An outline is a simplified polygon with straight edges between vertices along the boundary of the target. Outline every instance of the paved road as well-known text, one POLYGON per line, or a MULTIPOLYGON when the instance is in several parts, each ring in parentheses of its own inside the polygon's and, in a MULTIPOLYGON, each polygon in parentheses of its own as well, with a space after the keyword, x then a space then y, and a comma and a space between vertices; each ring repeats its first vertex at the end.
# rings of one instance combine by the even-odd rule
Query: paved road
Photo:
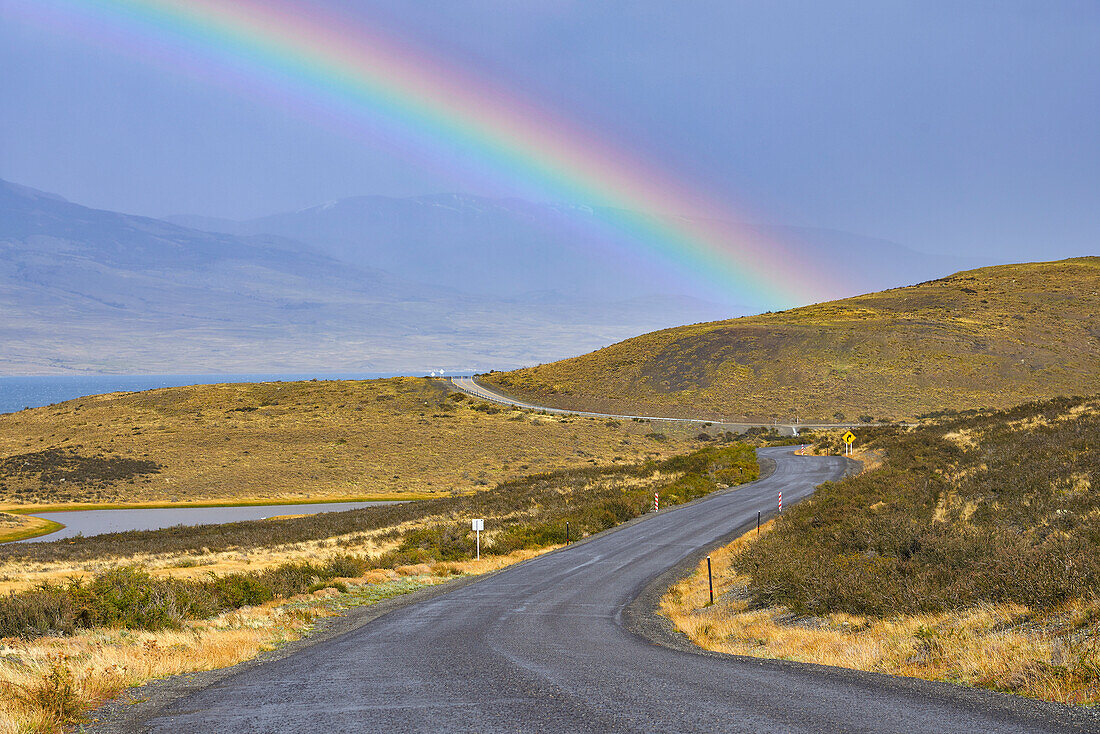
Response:
POLYGON ((469 394, 489 401, 521 408, 552 413, 588 416, 604 418, 627 419, 641 418, 647 420, 694 424, 714 424, 733 431, 741 432, 754 427, 774 427, 783 435, 797 435, 795 430, 837 428, 858 428, 879 424, 829 423, 793 423, 789 424, 741 423, 710 419, 678 418, 600 413, 545 407, 521 401, 484 386, 477 382, 473 377, 464 376, 449 378, 451 383, 460 390, 469 394))
POLYGON ((655 577, 693 552, 754 521, 758 510, 770 512, 781 489, 787 502, 804 497, 820 482, 840 477, 847 466, 841 457, 795 457, 787 447, 760 451, 778 462, 776 472, 764 480, 646 518, 428 600, 400 608, 356 630, 274 662, 249 669, 176 702, 144 726, 156 732, 429 732, 452 731, 503 732, 966 732, 1082 731, 1065 708, 1048 709, 1023 700, 943 685, 787 663, 703 655, 660 646, 630 631, 623 613, 655 577))

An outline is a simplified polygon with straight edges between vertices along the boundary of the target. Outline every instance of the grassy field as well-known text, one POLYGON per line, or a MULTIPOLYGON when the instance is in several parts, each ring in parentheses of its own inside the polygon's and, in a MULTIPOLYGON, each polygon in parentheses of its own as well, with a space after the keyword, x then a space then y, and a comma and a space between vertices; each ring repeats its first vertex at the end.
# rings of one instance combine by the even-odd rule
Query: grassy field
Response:
POLYGON ((634 464, 567 469, 524 476, 474 494, 348 511, 194 527, 118 533, 37 543, 0 546, 0 591, 21 590, 76 574, 97 574, 120 564, 137 564, 164 574, 190 576, 212 572, 237 572, 327 557, 337 553, 373 557, 372 566, 389 567, 426 562, 462 560, 474 551, 469 519, 478 516, 488 521, 482 537, 483 551, 495 555, 564 542, 566 521, 575 539, 646 512, 656 491, 669 506, 756 478, 759 472, 752 448, 742 443, 717 443, 689 454, 634 464))
POLYGON ((550 406, 607 412, 751 421, 911 419, 933 411, 979 407, 1004 408, 1033 399, 1089 393, 1100 370, 1100 257, 1053 262, 1000 266, 963 272, 928 283, 774 313, 674 328, 643 335, 582 356, 532 368, 484 376, 483 381, 517 397, 550 406))
POLYGON ((474 491, 534 472, 601 464, 631 464, 647 457, 664 457, 693 448, 698 431, 631 421, 606 421, 514 411, 468 399, 441 380, 400 378, 385 380, 206 385, 89 397, 0 416, 0 510, 23 510, 29 505, 128 504, 272 502, 433 497, 474 491))
POLYGON ((1100 456, 1100 399, 1061 398, 998 412, 976 411, 911 430, 885 428, 862 431, 879 464, 859 476, 823 485, 812 498, 786 511, 769 533, 751 535, 712 555, 718 582, 716 605, 707 605, 705 569, 674 587, 664 601, 664 612, 700 645, 727 652, 790 659, 956 682, 1069 703, 1100 703, 1100 456))
POLYGON ((10 593, 0 599, 0 731, 53 731, 80 720, 90 706, 128 686, 162 675, 228 665, 307 631, 316 617, 385 596, 391 584, 415 577, 415 584, 435 583, 454 575, 484 572, 522 560, 644 514, 658 492, 663 506, 676 505, 759 477, 754 449, 743 443, 719 441, 688 454, 633 464, 564 469, 512 479, 484 492, 392 506, 201 528, 136 532, 2 548, 0 586, 10 593), (475 560, 470 517, 485 517, 481 560, 475 560))

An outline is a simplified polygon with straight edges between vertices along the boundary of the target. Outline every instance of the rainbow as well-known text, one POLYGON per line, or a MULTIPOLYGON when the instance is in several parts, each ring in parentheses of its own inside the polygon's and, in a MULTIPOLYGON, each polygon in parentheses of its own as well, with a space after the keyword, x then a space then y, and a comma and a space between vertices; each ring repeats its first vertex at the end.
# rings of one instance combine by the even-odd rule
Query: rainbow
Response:
POLYGON ((729 302, 762 309, 784 308, 837 295, 840 286, 800 263, 781 245, 735 223, 743 218, 719 203, 575 125, 466 73, 444 67, 424 54, 344 18, 326 14, 310 4, 270 0, 35 0, 23 14, 46 24, 67 21, 109 36, 112 49, 121 41, 139 54, 154 57, 174 48, 173 69, 182 61, 212 65, 245 87, 262 85, 279 101, 291 100, 363 129, 382 130, 437 165, 458 165, 469 174, 500 182, 544 201, 584 203, 601 211, 584 222, 634 257, 646 257, 729 302))

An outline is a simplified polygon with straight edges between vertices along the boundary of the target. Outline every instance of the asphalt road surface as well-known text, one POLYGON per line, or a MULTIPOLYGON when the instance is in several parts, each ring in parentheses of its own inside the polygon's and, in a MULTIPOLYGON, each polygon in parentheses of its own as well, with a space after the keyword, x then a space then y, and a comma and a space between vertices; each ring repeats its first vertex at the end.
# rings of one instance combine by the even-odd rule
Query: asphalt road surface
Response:
POLYGON ((822 481, 839 478, 849 465, 840 457, 797 457, 786 447, 760 451, 777 462, 776 471, 766 479, 653 515, 429 599, 397 609, 353 631, 270 663, 251 667, 169 704, 135 728, 160 732, 695 732, 1005 732, 1084 731, 1097 722, 1069 709, 953 686, 798 664, 701 654, 659 644, 637 633, 637 596, 652 592, 654 578, 692 554, 755 522, 757 511, 771 512, 781 490, 787 503, 806 496, 822 481))
MULTIPOLYGON (((515 399, 497 391, 485 387, 471 377, 454 377, 449 379, 453 385, 462 391, 485 400, 527 409, 552 413, 588 416, 606 418, 620 418, 627 419, 638 418, 673 422, 694 423, 716 423, 720 421, 713 420, 689 418, 666 418, 650 416, 626 415, 570 410, 536 405, 515 399)), ((730 424, 722 423, 722 425, 729 425, 750 426, 756 424, 730 424)))
POLYGON ((482 385, 471 376, 451 377, 450 382, 458 389, 470 395, 489 401, 521 408, 552 413, 622 419, 642 419, 678 423, 718 425, 725 429, 741 432, 754 427, 774 427, 783 435, 797 435, 796 430, 838 428, 857 428, 880 424, 830 423, 748 423, 732 422, 715 419, 677 418, 601 413, 545 407, 524 402, 482 385))

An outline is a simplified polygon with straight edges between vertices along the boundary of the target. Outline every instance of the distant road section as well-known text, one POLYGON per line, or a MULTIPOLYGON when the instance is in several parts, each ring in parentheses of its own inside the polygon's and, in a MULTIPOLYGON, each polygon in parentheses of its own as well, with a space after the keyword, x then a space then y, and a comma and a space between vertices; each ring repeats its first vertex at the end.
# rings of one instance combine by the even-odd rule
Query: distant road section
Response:
MULTIPOLYGON (((673 422, 718 424, 719 422, 712 419, 708 420, 683 418, 665 418, 652 416, 608 414, 554 408, 536 405, 517 400, 477 383, 474 377, 455 377, 450 380, 458 389, 471 395, 489 401, 531 410, 542 411, 550 413, 580 415, 585 416, 627 419, 635 418, 673 422)), ((735 425, 749 427, 758 424, 733 424, 721 423, 721 425, 735 425)))
POLYGON ((728 430, 739 432, 756 427, 775 427, 782 435, 797 435, 796 431, 804 429, 837 428, 850 428, 865 427, 869 424, 843 423, 831 424, 735 423, 711 419, 675 418, 641 415, 630 415, 599 413, 555 408, 536 405, 518 400, 482 385, 472 377, 453 377, 449 380, 458 389, 470 395, 489 401, 520 408, 559 414, 567 414, 605 418, 632 419, 636 418, 645 420, 695 424, 710 424, 720 426, 728 430))

